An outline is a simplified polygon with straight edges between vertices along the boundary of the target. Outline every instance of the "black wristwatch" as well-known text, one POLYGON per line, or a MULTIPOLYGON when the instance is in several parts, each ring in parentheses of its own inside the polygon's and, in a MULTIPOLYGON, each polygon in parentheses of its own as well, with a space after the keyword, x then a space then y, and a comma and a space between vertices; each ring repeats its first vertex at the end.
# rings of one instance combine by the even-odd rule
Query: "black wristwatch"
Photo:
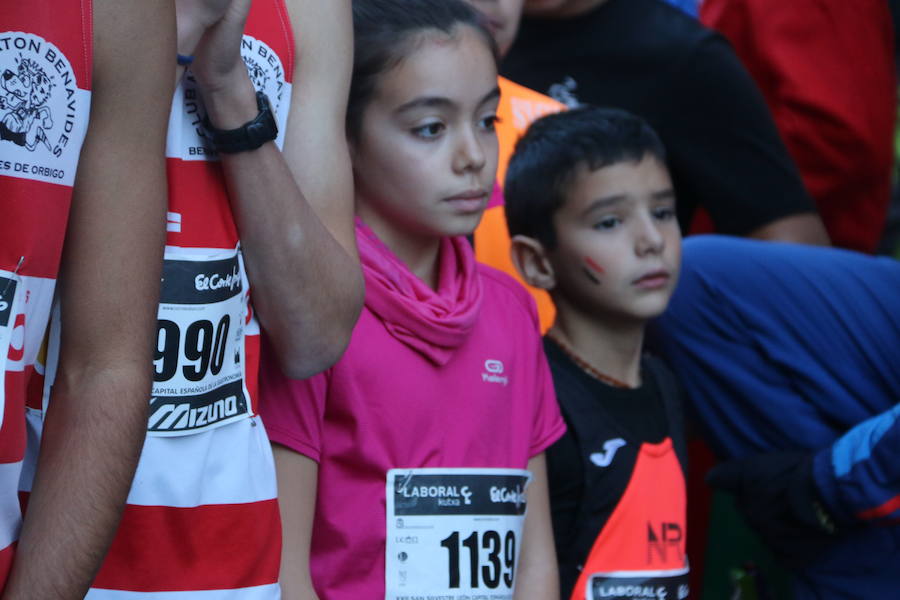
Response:
POLYGON ((257 91, 256 96, 259 113, 254 119, 235 129, 227 130, 216 129, 211 124, 207 115, 204 119, 204 126, 214 147, 217 152, 229 154, 242 152, 257 149, 267 142, 277 139, 278 129, 270 105, 268 97, 262 92, 257 91))

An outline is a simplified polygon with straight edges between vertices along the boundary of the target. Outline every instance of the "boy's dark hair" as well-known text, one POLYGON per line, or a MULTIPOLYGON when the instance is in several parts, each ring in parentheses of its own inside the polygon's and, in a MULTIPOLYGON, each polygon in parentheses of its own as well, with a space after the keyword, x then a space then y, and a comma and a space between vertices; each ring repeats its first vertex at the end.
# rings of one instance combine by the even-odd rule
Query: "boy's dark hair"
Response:
POLYGON ((496 44, 481 13, 462 0, 353 0, 354 62, 347 112, 347 132, 350 139, 355 139, 359 132, 363 111, 374 93, 379 76, 399 64, 413 45, 418 41, 415 34, 429 30, 437 30, 450 35, 460 25, 473 27, 481 34, 497 61, 499 56, 496 44))
POLYGON ((557 241, 552 216, 563 204, 575 170, 582 164, 593 170, 621 162, 637 162, 649 154, 665 165, 665 150, 655 131, 642 119, 623 110, 585 106, 546 116, 534 122, 517 144, 508 168, 504 187, 505 211, 510 236, 523 235, 539 240, 547 249, 554 249, 557 241))

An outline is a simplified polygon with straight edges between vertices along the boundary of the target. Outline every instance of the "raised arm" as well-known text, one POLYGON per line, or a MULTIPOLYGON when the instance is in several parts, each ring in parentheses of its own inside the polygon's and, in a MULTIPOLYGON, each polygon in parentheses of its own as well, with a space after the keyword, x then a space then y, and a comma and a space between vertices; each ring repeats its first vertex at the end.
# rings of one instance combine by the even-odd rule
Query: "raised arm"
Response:
POLYGON ((3 599, 83 599, 116 531, 144 439, 151 382, 151 363, 165 231, 165 133, 171 100, 175 37, 174 9, 171 1, 119 0, 94 0, 93 92, 90 125, 79 163, 60 276, 61 313, 63 322, 59 367, 45 420, 40 457, 15 562, 3 599))
MULTIPOLYGON (((352 215, 352 181, 343 127, 352 53, 350 14, 348 0, 291 0, 287 3, 297 42, 293 92, 284 153, 272 141, 255 150, 221 155, 232 207, 239 230, 248 273, 253 287, 253 302, 258 317, 278 355, 283 370, 291 377, 306 377, 330 366, 343 353, 362 304, 362 279, 355 250, 352 215)), ((197 56, 191 69, 198 79, 212 126, 225 130, 237 128, 254 119, 258 112, 254 90, 239 52, 240 39, 251 0, 179 0, 179 51, 197 56)))

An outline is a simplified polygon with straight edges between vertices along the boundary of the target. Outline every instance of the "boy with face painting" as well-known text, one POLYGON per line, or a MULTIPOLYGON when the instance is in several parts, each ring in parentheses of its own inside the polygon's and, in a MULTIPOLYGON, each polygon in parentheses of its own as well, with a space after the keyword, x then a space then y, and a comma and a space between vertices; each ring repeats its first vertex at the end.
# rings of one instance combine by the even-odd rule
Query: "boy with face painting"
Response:
POLYGON ((688 596, 686 547, 685 452, 680 393, 670 372, 659 360, 642 355, 645 325, 665 310, 678 278, 681 253, 681 235, 675 212, 675 198, 661 142, 647 123, 623 111, 585 107, 538 119, 517 146, 506 177, 506 216, 513 242, 513 261, 527 283, 549 291, 557 310, 556 320, 544 339, 558 400, 569 431, 546 451, 554 533, 563 598, 632 598, 635 585, 679 600, 688 596))

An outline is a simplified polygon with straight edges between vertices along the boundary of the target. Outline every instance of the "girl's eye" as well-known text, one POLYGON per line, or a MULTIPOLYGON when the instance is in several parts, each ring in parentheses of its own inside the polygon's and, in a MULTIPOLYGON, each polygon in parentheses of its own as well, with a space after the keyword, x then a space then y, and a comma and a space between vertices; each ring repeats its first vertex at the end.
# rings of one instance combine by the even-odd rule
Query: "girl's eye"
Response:
POLYGON ((499 117, 495 113, 482 119, 480 123, 481 128, 490 131, 494 131, 497 125, 500 121, 499 117))
POLYGON ((674 219, 676 216, 676 212, 674 208, 670 207, 656 207, 652 212, 654 218, 660 221, 668 221, 674 219))
POLYGON ((412 129, 412 133, 417 136, 426 139, 434 138, 441 134, 445 128, 443 124, 439 122, 432 122, 412 129))
POLYGON ((617 217, 613 216, 608 216, 602 218, 596 222, 592 227, 596 230, 610 230, 615 228, 621 224, 621 220, 617 217))

